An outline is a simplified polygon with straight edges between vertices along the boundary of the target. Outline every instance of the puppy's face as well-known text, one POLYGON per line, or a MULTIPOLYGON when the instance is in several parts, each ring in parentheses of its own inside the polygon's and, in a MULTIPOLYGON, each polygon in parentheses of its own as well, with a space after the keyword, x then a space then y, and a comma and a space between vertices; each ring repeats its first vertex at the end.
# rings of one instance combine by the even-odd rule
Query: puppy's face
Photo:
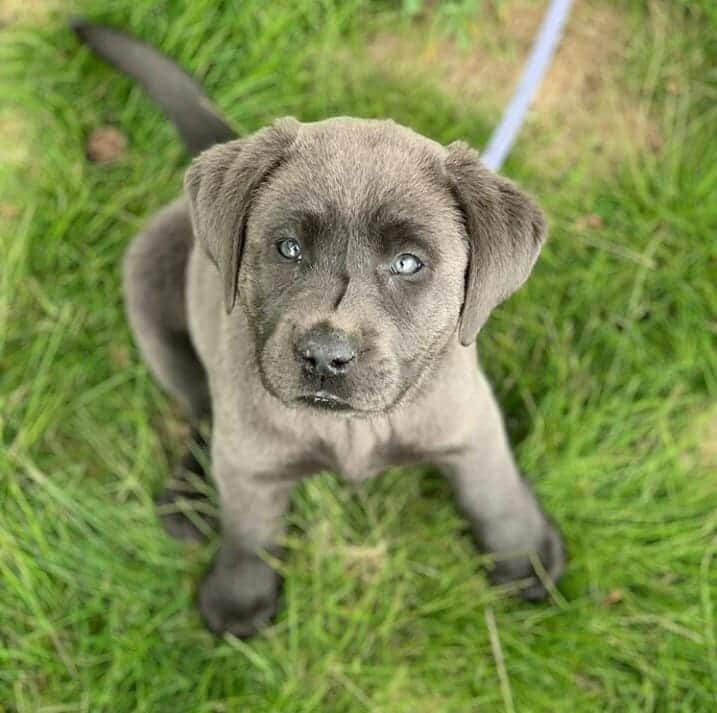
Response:
POLYGON ((238 292, 253 329, 260 371, 266 388, 285 403, 360 412, 384 411, 399 402, 429 371, 455 333, 463 299, 468 250, 462 218, 445 180, 441 180, 437 149, 399 130, 388 134, 383 124, 352 123, 317 127, 297 142, 257 195, 250 213, 238 292))
MULTIPOLYGON (((448 150, 391 122, 337 119, 310 125, 284 124, 265 130, 242 147, 238 141, 206 152, 191 168, 186 179, 195 231, 224 275, 228 309, 235 303, 237 286, 240 304, 252 329, 259 370, 266 389, 289 406, 329 409, 351 414, 385 412, 411 395, 431 374, 460 329, 463 343, 473 341, 477 326, 465 327, 464 305, 474 300, 468 320, 483 321, 474 312, 491 309, 484 304, 501 296, 471 297, 466 291, 473 278, 484 291, 488 280, 471 276, 470 261, 481 257, 469 234, 471 218, 462 202, 469 176, 459 175, 476 162, 473 155, 452 156, 448 150), (237 143, 233 156, 226 149, 237 143), (214 150, 217 157, 206 165, 214 150)), ((501 197, 493 184, 481 187, 488 203, 482 220, 490 220, 501 197)), ((485 254, 478 272, 485 270, 495 246, 485 254)), ((483 167, 472 179, 480 183, 488 173, 483 167)), ((495 213, 495 232, 503 229, 495 213)))

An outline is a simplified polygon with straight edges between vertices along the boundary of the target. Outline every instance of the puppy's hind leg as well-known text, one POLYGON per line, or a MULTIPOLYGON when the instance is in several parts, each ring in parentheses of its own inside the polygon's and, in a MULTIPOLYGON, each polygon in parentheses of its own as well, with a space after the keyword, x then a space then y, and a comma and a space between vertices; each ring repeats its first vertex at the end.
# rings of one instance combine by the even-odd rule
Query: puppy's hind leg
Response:
POLYGON ((176 539, 188 542, 205 540, 211 533, 219 530, 218 518, 214 514, 216 509, 211 502, 212 489, 206 468, 209 460, 209 447, 202 433, 196 429, 192 429, 189 446, 181 460, 174 468, 170 480, 155 499, 159 516, 167 533, 176 539))
POLYGON ((124 287, 126 311, 137 344, 147 365, 159 383, 182 406, 193 428, 192 445, 176 470, 169 485, 157 499, 163 522, 169 533, 180 539, 201 539, 214 524, 207 512, 206 480, 201 453, 208 447, 199 433, 200 422, 210 416, 210 400, 206 373, 196 354, 189 335, 185 303, 185 278, 187 262, 193 245, 193 236, 186 204, 180 199, 170 204, 157 214, 131 244, 126 254, 124 264, 124 287))
POLYGON ((194 349, 189 335, 185 302, 185 277, 187 264, 193 244, 192 228, 186 205, 181 198, 162 209, 135 238, 126 253, 124 263, 124 283, 125 305, 130 325, 141 353, 154 376, 166 391, 180 403, 192 423, 196 424, 210 413, 210 401, 206 375, 194 349))

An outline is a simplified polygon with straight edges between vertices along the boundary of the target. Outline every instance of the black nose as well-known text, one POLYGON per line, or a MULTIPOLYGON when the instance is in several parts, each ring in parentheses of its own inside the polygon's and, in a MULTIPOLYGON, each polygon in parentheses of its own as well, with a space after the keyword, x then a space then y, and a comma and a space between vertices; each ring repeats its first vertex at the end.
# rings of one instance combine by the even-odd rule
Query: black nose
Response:
POLYGON ((343 331, 326 326, 319 326, 308 331, 297 343, 297 353, 304 363, 305 369, 312 374, 323 376, 341 376, 347 373, 353 364, 355 357, 355 348, 351 337, 343 331))

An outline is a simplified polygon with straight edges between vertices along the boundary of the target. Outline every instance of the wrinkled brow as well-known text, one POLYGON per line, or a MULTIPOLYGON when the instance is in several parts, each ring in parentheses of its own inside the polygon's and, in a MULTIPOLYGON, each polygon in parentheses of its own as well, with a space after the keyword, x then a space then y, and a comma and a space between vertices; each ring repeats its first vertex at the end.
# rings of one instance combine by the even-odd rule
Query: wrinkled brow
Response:
POLYGON ((378 250, 387 254, 400 249, 408 249, 412 246, 420 247, 431 257, 437 256, 438 252, 436 241, 437 237, 430 228, 420 222, 405 216, 397 215, 386 209, 379 209, 374 215, 369 223, 368 237, 378 250))
POLYGON ((297 207, 285 211, 280 220, 272 227, 272 234, 287 234, 298 238, 305 242, 309 242, 319 239, 324 235, 328 235, 342 228, 338 213, 328 211, 320 213, 297 207))
POLYGON ((349 227, 346 218, 340 210, 330 207, 320 212, 305 209, 298 207, 287 211, 280 224, 276 225, 273 232, 295 236, 307 245, 330 238, 339 232, 354 233, 357 229, 363 239, 378 253, 389 254, 400 249, 408 249, 412 246, 420 247, 430 257, 436 257, 440 252, 436 236, 433 231, 421 222, 395 212, 382 206, 358 221, 363 225, 349 227))

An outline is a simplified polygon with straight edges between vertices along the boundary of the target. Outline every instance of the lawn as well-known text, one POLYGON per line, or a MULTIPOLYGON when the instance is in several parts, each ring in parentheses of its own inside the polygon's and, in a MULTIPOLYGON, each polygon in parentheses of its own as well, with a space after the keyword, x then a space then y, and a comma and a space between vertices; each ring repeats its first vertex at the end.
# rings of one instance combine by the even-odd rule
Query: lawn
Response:
POLYGON ((550 220, 550 239, 528 284, 495 313, 479 338, 482 360, 503 406, 519 462, 564 533, 571 561, 556 595, 546 604, 529 606, 490 586, 442 478, 430 470, 394 470, 355 490, 324 473, 301 487, 293 503, 280 617, 255 640, 215 639, 202 627, 194 602, 195 587, 214 547, 182 547, 163 535, 151 503, 183 444, 182 418, 150 378, 131 341, 121 306, 119 267, 122 251, 149 215, 179 192, 186 158, 172 129, 136 87, 80 49, 64 26, 70 10, 129 29, 173 56, 198 76, 241 133, 288 113, 307 121, 336 114, 390 116, 444 143, 460 137, 482 147, 507 97, 544 4, 527 0, 379 3, 366 0, 298 0, 293 3, 129 0, 78 4, 12 0, 0 10, 0 705, 2 713, 112 712, 393 713, 715 711, 717 706, 717 17, 713 1, 592 3, 578 0, 561 52, 504 172, 538 197, 550 220), (103 126, 117 127, 127 138, 127 150, 113 163, 94 164, 85 157, 87 135, 103 126))

